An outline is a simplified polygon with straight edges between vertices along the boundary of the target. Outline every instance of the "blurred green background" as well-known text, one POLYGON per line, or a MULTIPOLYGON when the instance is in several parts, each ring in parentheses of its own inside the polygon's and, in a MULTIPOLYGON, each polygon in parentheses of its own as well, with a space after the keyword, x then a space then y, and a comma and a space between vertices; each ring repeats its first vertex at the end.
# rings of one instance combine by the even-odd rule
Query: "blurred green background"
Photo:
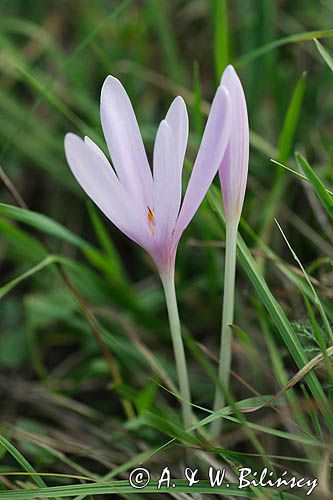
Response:
MULTIPOLYGON (((273 219, 277 218, 318 293, 328 321, 333 317, 332 298, 333 229, 328 215, 310 185, 269 160, 273 158, 297 171, 294 150, 301 150, 328 188, 332 185, 333 75, 328 63, 332 47, 333 5, 332 1, 218 0, 174 0, 100 1, 2 0, 0 24, 0 202, 0 253, 1 280, 0 343, 0 420, 2 433, 39 470, 96 477, 127 463, 114 477, 124 477, 132 459, 175 436, 186 443, 173 426, 180 425, 178 401, 158 384, 170 389, 175 376, 163 294, 154 266, 144 251, 126 238, 91 204, 71 174, 64 157, 63 140, 66 131, 89 136, 105 149, 99 118, 99 92, 106 75, 111 74, 120 79, 131 97, 150 159, 156 130, 175 94, 183 95, 190 115, 190 136, 183 185, 187 182, 211 101, 226 63, 234 64, 245 88, 252 136, 248 187, 240 231, 273 295, 287 316, 292 333, 301 343, 307 361, 329 344, 322 313, 314 307, 312 293, 273 219), (326 51, 326 62, 312 39, 317 35, 326 51), (18 206, 46 215, 48 219, 14 209, 18 206)), ((177 259, 176 284, 187 349, 194 403, 211 408, 218 350, 223 270, 223 226, 211 206, 219 203, 217 179, 211 199, 206 199, 181 241, 177 259)), ((232 386, 235 402, 260 394, 275 394, 298 370, 273 314, 251 282, 248 264, 239 268, 237 282, 233 376, 232 386)), ((244 419, 227 423, 218 458, 233 465, 247 459, 232 452, 257 453, 256 464, 269 455, 299 457, 291 467, 314 475, 323 455, 329 465, 330 453, 284 440, 274 431, 281 429, 296 436, 310 435, 323 442, 331 439, 330 426, 317 411, 320 404, 302 381, 280 401, 282 412, 268 408, 246 419, 268 426, 272 433, 249 431, 244 419)), ((1 476, 1 471, 18 470, 17 458, 0 442, 0 482, 4 490, 31 484, 32 479, 1 476)), ((182 462, 182 449, 177 445, 153 456, 148 463, 159 470, 160 464, 182 462)), ((316 376, 330 401, 332 385, 331 371, 320 365, 316 376)), ((275 458, 270 467, 290 466, 290 462, 275 458)), ((70 479, 50 478, 47 484, 68 484, 70 479)), ((207 414, 198 409, 199 419, 207 414)))

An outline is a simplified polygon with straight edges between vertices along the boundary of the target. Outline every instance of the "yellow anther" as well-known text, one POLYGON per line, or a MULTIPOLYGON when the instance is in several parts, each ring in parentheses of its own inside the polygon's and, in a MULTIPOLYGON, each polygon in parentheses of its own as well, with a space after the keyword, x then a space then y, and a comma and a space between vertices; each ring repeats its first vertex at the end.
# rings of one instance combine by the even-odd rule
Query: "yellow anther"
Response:
POLYGON ((149 228, 152 235, 154 235, 154 228, 155 224, 154 217, 154 212, 148 205, 148 214, 149 228))
POLYGON ((154 214, 153 210, 149 207, 148 208, 148 218, 150 223, 154 224, 154 214))

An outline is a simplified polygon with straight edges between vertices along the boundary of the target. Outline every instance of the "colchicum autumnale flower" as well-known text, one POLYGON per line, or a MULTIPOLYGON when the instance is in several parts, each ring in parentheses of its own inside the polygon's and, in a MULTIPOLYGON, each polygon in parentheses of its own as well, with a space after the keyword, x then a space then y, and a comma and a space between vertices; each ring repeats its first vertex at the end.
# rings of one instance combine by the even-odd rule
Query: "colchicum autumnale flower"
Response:
POLYGON ((183 202, 181 207, 181 184, 182 170, 188 136, 188 118, 185 104, 180 95, 174 99, 165 118, 159 126, 155 141, 153 157, 153 174, 150 168, 135 115, 129 99, 121 83, 114 77, 108 76, 103 85, 101 95, 101 120, 104 134, 114 169, 110 165, 109 161, 99 147, 86 136, 83 140, 70 132, 65 138, 65 150, 68 163, 76 179, 88 195, 108 218, 125 234, 145 249, 151 255, 161 275, 172 269, 179 239, 201 203, 219 167, 228 143, 230 131, 230 114, 229 96, 224 86, 220 86, 216 93, 201 144, 183 202))
POLYGON ((174 268, 176 252, 180 237, 199 207, 222 161, 229 141, 231 121, 231 111, 229 91, 221 84, 216 92, 201 143, 183 201, 181 204, 182 182, 182 170, 188 138, 188 118, 185 104, 180 95, 174 99, 165 118, 159 126, 155 140, 153 156, 153 173, 150 168, 138 125, 130 100, 121 83, 114 77, 108 75, 102 87, 100 108, 102 127, 112 162, 113 168, 100 148, 88 136, 83 139, 69 132, 65 138, 65 152, 68 163, 76 179, 88 195, 108 218, 124 233, 148 252, 156 264, 164 286, 182 401, 185 427, 191 426, 190 393, 174 285, 174 268))
MULTIPOLYGON (((234 315, 234 304, 237 238, 238 227, 243 205, 247 181, 249 154, 249 128, 246 101, 241 83, 233 67, 229 65, 222 74, 221 85, 227 88, 231 101, 231 130, 229 142, 219 170, 224 208, 226 228, 226 248, 223 303, 219 370, 219 379, 224 392, 228 391, 231 360, 232 326, 234 315)), ((219 410, 224 406, 225 398, 218 386, 215 395, 214 409, 219 410)), ((221 419, 216 419, 212 425, 212 437, 217 437, 221 427, 221 419)))

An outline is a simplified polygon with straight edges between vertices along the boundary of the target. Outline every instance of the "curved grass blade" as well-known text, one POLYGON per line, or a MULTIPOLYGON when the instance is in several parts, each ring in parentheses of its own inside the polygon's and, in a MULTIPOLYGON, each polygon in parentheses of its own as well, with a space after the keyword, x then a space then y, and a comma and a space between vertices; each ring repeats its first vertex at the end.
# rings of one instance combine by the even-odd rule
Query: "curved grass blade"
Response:
POLYGON ((304 157, 298 152, 295 153, 296 159, 299 166, 302 170, 307 178, 308 181, 312 186, 323 206, 329 215, 333 218, 333 198, 328 192, 323 183, 312 168, 304 157))
MULTIPOLYGON (((281 133, 279 138, 278 151, 278 160, 283 163, 287 161, 291 153, 302 107, 303 98, 305 90, 305 74, 304 72, 298 81, 293 91, 285 117, 281 133)), ((282 170, 278 169, 275 174, 274 184, 267 198, 266 207, 262 222, 261 237, 265 243, 268 243, 271 237, 273 216, 278 212, 278 205, 282 195, 286 188, 289 178, 283 175, 284 173, 282 170)), ((264 269, 264 261, 258 258, 258 264, 260 269, 264 269)))
POLYGON ((109 265, 104 255, 99 252, 95 247, 70 231, 66 228, 46 215, 33 211, 2 203, 0 203, 0 215, 8 217, 19 222, 21 222, 41 231, 46 234, 59 238, 80 248, 80 249, 89 261, 97 268, 109 274, 109 265))
POLYGON ((0 203, 0 215, 5 216, 33 227, 45 233, 59 238, 80 247, 87 247, 90 245, 79 237, 75 235, 67 229, 57 222, 46 216, 40 213, 16 207, 16 206, 0 203))
MULTIPOLYGON (((59 498, 67 498, 76 495, 94 495, 92 496, 119 494, 117 495, 132 494, 137 494, 138 490, 129 485, 129 480, 121 480, 106 484, 84 484, 61 486, 56 486, 48 488, 30 489, 17 490, 9 492, 0 492, 0 500, 32 500, 43 497, 48 498, 55 495, 59 498)), ((219 494, 228 497, 234 496, 248 499, 255 498, 247 488, 241 489, 238 488, 238 483, 229 483, 229 487, 225 486, 216 486, 213 488, 207 480, 202 480, 197 484, 193 484, 190 488, 186 480, 176 480, 171 481, 175 485, 172 489, 173 492, 182 493, 190 493, 219 494)), ((157 481, 153 481, 141 491, 145 494, 164 494, 169 491, 165 488, 157 489, 157 481)), ((284 492, 282 497, 286 500, 297 500, 298 497, 290 493, 284 492)), ((271 491, 270 498, 276 499, 281 498, 280 493, 271 491)), ((264 488, 257 487, 258 495, 259 491, 264 495, 264 488)))
POLYGON ((4 285, 0 287, 0 299, 1 299, 14 288, 23 281, 46 267, 50 265, 58 262, 62 262, 63 259, 57 256, 53 255, 46 256, 47 257, 27 271, 4 285))
POLYGON ((301 262, 296 253, 289 242, 285 234, 277 220, 275 218, 275 221, 289 249, 293 257, 296 261, 304 275, 305 278, 312 292, 314 298, 314 302, 316 305, 321 315, 323 323, 327 331, 328 336, 332 343, 333 339, 333 333, 328 319, 323 306, 316 291, 309 278, 301 262))
POLYGON ((287 161, 291 153, 295 135, 301 111, 305 89, 306 73, 304 71, 297 83, 292 95, 290 103, 287 110, 279 140, 278 148, 279 154, 278 160, 283 163, 287 161))
MULTIPOLYGON (((19 451, 4 437, 0 434, 0 445, 6 449, 12 456, 21 466, 26 472, 31 473, 31 476, 35 483, 41 488, 46 487, 45 482, 41 478, 36 471, 19 451)), ((9 497, 9 493, 6 493, 7 497, 9 497)))
POLYGON ((273 41, 243 55, 235 62, 235 66, 238 67, 245 65, 254 60, 279 47, 288 44, 311 40, 316 38, 333 37, 333 28, 328 30, 306 32, 290 35, 273 41))
POLYGON ((333 71, 333 59, 331 56, 320 42, 316 39, 314 39, 315 44, 320 54, 331 70, 333 71))
MULTIPOLYGON (((278 165, 291 173, 300 179, 309 183, 309 179, 304 175, 296 171, 280 162, 271 158, 270 161, 273 163, 278 165)), ((328 190, 325 186, 324 187, 328 194, 330 194, 332 197, 333 195, 333 191, 328 190)))

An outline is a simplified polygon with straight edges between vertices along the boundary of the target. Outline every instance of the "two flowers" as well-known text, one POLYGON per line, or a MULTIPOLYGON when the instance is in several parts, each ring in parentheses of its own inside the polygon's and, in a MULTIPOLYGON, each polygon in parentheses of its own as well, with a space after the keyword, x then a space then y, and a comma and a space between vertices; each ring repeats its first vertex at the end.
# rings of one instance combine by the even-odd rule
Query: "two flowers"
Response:
MULTIPOLYGON (((182 234, 198 209, 217 171, 220 175, 227 231, 236 234, 243 203, 247 178, 249 147, 249 132, 245 97, 239 78, 231 65, 225 70, 213 101, 201 143, 182 203, 182 170, 188 138, 188 118, 185 103, 181 97, 176 97, 158 128, 153 151, 153 173, 150 168, 135 115, 129 99, 120 81, 111 76, 107 77, 101 90, 101 123, 114 169, 98 146, 86 136, 83 140, 72 133, 65 136, 65 152, 68 163, 79 184, 107 217, 124 233, 148 252, 156 264, 165 290, 182 402, 185 427, 191 426, 190 393, 174 286, 174 270, 177 247, 182 234)), ((220 396, 216 396, 219 406, 223 401, 220 396)), ((226 389, 226 379, 221 384, 226 389)), ((236 246, 236 238, 232 244, 236 246)))

